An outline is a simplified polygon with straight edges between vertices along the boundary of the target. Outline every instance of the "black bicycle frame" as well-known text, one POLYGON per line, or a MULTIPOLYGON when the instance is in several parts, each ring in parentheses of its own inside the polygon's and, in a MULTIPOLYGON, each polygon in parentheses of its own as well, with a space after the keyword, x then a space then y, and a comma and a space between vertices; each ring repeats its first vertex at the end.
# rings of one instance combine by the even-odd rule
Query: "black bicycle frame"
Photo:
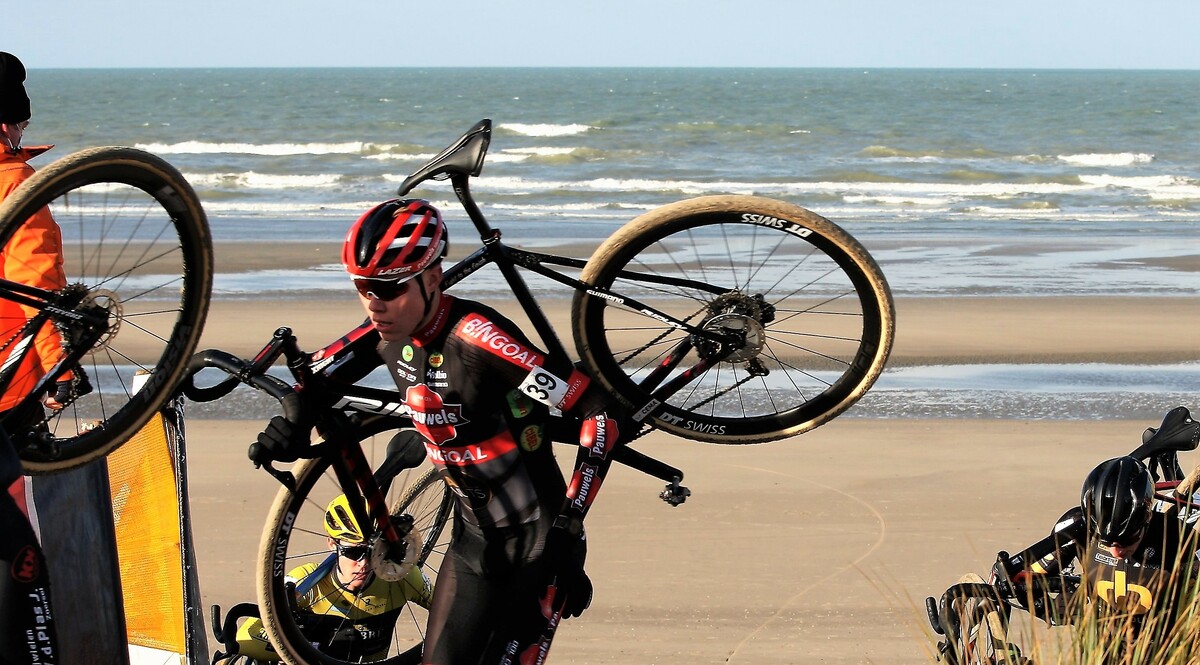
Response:
MULTIPOLYGON (((326 397, 334 400, 330 409, 341 412, 354 411, 378 418, 360 424, 360 431, 373 434, 408 425, 407 410, 395 391, 348 384, 337 387, 336 391, 325 385, 326 397)), ((682 471, 626 446, 620 446, 614 452, 614 461, 669 483, 677 483, 683 479, 682 471)), ((561 444, 577 446, 581 420, 567 416, 549 414, 547 424, 548 439, 561 444)), ((369 468, 365 473, 355 470, 355 463, 350 463, 351 472, 358 479, 360 488, 366 490, 368 485, 374 483, 373 476, 368 484, 369 468)))
MULTIPOLYGON (((742 341, 735 333, 701 328, 667 314, 638 300, 591 285, 547 267, 545 264, 582 269, 588 263, 583 260, 518 249, 503 244, 500 231, 492 228, 471 196, 467 175, 457 175, 450 178, 456 195, 479 232, 483 246, 444 272, 441 287, 447 289, 489 264, 495 264, 503 276, 551 355, 570 360, 569 355, 517 269, 524 268, 572 288, 634 310, 690 334, 681 344, 683 352, 668 354, 674 363, 666 367, 668 371, 681 360, 697 337, 714 342, 731 351, 742 341)), ((728 289, 693 280, 620 271, 619 275, 648 283, 694 289, 720 295, 728 289)), ((717 363, 727 354, 718 353, 707 359, 655 393, 655 400, 662 402, 693 378, 717 363)), ((659 371, 646 378, 642 386, 652 390, 666 372, 659 371)), ((647 416, 658 404, 653 401, 637 411, 638 421, 647 416)))
MULTIPOLYGON (((289 328, 278 329, 272 341, 249 364, 227 357, 226 362, 209 362, 202 365, 217 367, 231 374, 224 384, 230 389, 241 381, 262 389, 263 385, 249 380, 261 376, 281 354, 286 357, 288 366, 309 397, 323 403, 318 425, 325 437, 316 452, 329 460, 340 485, 344 488, 358 487, 359 494, 348 493, 350 509, 360 524, 375 523, 383 526, 385 540, 393 544, 398 543, 401 538, 391 521, 385 501, 361 446, 360 438, 411 425, 407 409, 395 391, 350 384, 331 383, 322 376, 313 373, 307 363, 308 355, 300 351, 289 328), (348 413, 364 414, 351 426, 348 413)), ((683 471, 622 445, 613 452, 613 460, 669 483, 676 492, 680 491, 683 471)), ((562 415, 549 415, 547 426, 550 440, 569 445, 578 445, 580 420, 562 415)), ((269 461, 262 468, 287 488, 295 490, 295 476, 289 471, 275 469, 269 461)), ((221 385, 208 390, 220 393, 221 385)))
POLYGON ((38 333, 53 320, 64 319, 71 323, 70 330, 78 339, 70 345, 72 350, 57 362, 50 370, 40 377, 32 390, 10 409, 10 413, 18 413, 38 402, 41 398, 65 371, 75 366, 100 338, 106 328, 106 322, 98 319, 92 314, 62 307, 54 303, 56 292, 22 283, 0 278, 0 298, 39 311, 26 322, 19 333, 4 342, 4 347, 12 350, 0 371, 0 396, 7 392, 19 368, 34 347, 38 333))

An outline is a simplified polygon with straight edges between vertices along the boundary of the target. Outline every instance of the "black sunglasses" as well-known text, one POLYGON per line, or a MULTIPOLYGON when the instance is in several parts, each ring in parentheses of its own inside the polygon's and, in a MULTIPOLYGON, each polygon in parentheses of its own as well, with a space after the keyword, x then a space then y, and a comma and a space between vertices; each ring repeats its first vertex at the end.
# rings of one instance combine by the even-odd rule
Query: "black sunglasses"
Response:
POLYGON ((357 279, 353 281, 356 289, 362 296, 383 301, 392 301, 407 293, 413 280, 398 282, 394 280, 387 280, 357 279))
POLYGON ((340 556, 356 561, 361 561, 367 558, 371 552, 371 548, 366 545, 353 545, 347 546, 336 541, 335 546, 337 551, 340 556))
POLYGON ((1129 548, 1139 542, 1147 530, 1147 526, 1143 526, 1137 531, 1123 538, 1111 540, 1100 538, 1100 545, 1104 547, 1110 547, 1129 548))

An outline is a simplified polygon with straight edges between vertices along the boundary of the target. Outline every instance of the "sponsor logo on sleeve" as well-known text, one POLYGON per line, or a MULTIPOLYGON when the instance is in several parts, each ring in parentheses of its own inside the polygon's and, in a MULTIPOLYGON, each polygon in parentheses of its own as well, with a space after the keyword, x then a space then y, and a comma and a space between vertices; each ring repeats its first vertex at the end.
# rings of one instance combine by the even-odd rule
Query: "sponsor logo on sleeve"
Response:
POLYGON ((609 427, 609 422, 605 414, 599 414, 594 418, 585 422, 585 431, 581 439, 581 445, 589 449, 591 457, 603 459, 607 456, 611 446, 612 433, 609 427))
POLYGON ((567 495, 571 502, 571 505, 580 510, 585 510, 589 506, 600 483, 600 479, 598 475, 599 467, 585 463, 580 465, 573 476, 567 495))
POLYGON ((540 353, 515 340, 489 320, 479 315, 468 315, 459 328, 460 333, 468 338, 473 345, 516 364, 529 368, 533 368, 542 364, 543 358, 540 353))

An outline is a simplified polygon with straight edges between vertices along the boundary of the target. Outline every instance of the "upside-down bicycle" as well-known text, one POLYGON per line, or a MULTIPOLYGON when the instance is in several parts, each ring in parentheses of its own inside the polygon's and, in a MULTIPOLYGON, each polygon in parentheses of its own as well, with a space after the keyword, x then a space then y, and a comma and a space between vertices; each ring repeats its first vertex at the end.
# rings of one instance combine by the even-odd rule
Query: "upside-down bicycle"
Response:
POLYGON ((210 296, 213 258, 206 216, 193 189, 176 169, 158 157, 130 148, 102 146, 63 157, 33 175, 0 204, 0 352, 5 360, 0 368, 0 395, 17 394, 20 385, 23 397, 0 414, 0 423, 13 441, 27 473, 49 473, 79 466, 102 456, 134 435, 172 395, 200 338, 210 296), (31 270, 33 258, 54 249, 53 244, 34 236, 35 216, 48 207, 62 233, 61 255, 67 282, 63 288, 39 288, 7 276, 31 270), (43 409, 41 399, 70 377, 71 390, 60 410, 43 409))
MULTIPOLYGON (((468 180, 480 173, 491 137, 491 121, 483 120, 405 180, 399 189, 402 196, 429 180, 449 180, 484 245, 444 272, 443 287, 448 289, 490 263, 496 265, 550 354, 569 357, 517 269, 525 269, 573 289, 572 322, 577 355, 593 378, 629 409, 645 431, 655 427, 694 440, 725 444, 760 443, 797 435, 828 421, 854 404, 877 379, 889 354, 894 332, 894 310, 886 280, 866 250, 844 230, 812 212, 783 202, 750 196, 711 196, 678 202, 639 216, 605 241, 588 261, 520 249, 503 243, 472 197, 468 180)), ((182 391, 197 402, 218 399, 243 382, 279 400, 286 416, 294 420, 301 409, 315 418, 321 438, 301 461, 286 471, 259 457, 265 469, 282 483, 259 547, 258 602, 268 634, 285 661, 296 663, 341 663, 308 641, 291 609, 287 572, 300 563, 328 558, 321 522, 329 499, 345 493, 360 524, 371 524, 375 571, 419 565, 436 575, 452 506, 450 489, 429 472, 391 484, 397 498, 389 503, 371 474, 374 439, 410 423, 396 393, 361 386, 333 385, 300 349, 290 331, 283 327, 254 359, 244 360, 214 349, 195 355, 182 391), (290 381, 267 373, 281 355, 285 358, 290 381), (195 380, 208 367, 230 375, 214 383, 195 380), (408 523, 420 536, 420 547, 406 547, 408 523)), ((688 496, 681 471, 625 446, 615 459, 669 482, 661 497, 676 506, 688 496)), ((398 628, 389 662, 402 664, 422 637, 418 629, 402 636, 398 628)), ((577 444, 578 423, 558 415, 550 424, 551 439, 577 444)))

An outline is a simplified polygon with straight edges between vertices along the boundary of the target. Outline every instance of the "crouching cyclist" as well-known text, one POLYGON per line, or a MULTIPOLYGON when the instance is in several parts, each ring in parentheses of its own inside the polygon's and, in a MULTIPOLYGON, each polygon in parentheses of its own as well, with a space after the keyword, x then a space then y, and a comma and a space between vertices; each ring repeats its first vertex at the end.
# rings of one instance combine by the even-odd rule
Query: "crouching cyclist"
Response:
MULTIPOLYGON (((289 572, 289 583, 295 583, 297 623, 305 635, 321 651, 335 658, 351 662, 375 662, 387 657, 395 624, 406 604, 412 602, 428 610, 432 600, 432 585, 417 565, 397 581, 387 582, 374 574, 368 545, 344 495, 339 495, 328 505, 324 521, 330 555, 323 562, 304 564, 289 572)), ((231 653, 217 653, 213 661, 214 665, 250 665, 281 660, 270 643, 254 606, 242 605, 238 611, 253 615, 237 628, 235 643, 225 643, 231 653)), ((395 662, 420 663, 421 645, 417 644, 395 662)), ((218 635, 224 642, 227 636, 218 635)))
MULTIPOLYGON (((952 663, 1031 663, 1006 639, 1009 599, 1051 625, 1078 623, 1085 611, 1097 619, 1098 642, 1116 641, 1119 652, 1151 628, 1144 640, 1159 642, 1172 630, 1181 603, 1193 602, 1200 563, 1197 559, 1196 512, 1184 509, 1193 505, 1188 497, 1181 501, 1156 500, 1154 479, 1148 467, 1136 457, 1124 456, 1107 460, 1090 471, 1082 486, 1080 503, 1063 514, 1047 537, 1016 554, 999 553, 989 581, 997 590, 996 599, 956 597, 951 592, 942 597, 941 616, 947 616, 946 603, 960 603, 950 610, 965 620, 940 648, 943 658, 952 663), (976 634, 989 634, 989 640, 975 640, 976 634)), ((960 582, 984 582, 979 576, 967 575, 960 582)))

